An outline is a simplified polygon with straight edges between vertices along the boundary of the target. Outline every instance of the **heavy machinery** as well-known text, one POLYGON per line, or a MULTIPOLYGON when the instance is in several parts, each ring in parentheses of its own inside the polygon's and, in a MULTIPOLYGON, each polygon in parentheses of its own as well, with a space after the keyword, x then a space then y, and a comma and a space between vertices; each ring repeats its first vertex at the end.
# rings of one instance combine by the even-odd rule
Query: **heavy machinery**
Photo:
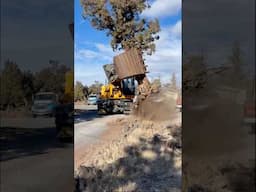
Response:
POLYGON ((133 101, 135 94, 136 87, 135 80, 134 78, 129 78, 127 79, 123 79, 123 80, 107 84, 102 86, 101 89, 98 102, 97 101, 98 108, 98 112, 99 114, 114 113, 120 113, 129 112, 131 108, 131 105, 133 101))
POLYGON ((146 76, 146 66, 145 66, 139 51, 135 49, 132 49, 114 57, 114 64, 107 64, 103 66, 106 75, 108 79, 108 83, 102 86, 99 94, 99 98, 97 103, 98 109, 99 114, 122 113, 130 111, 132 106, 137 106, 139 102, 147 97, 150 93, 150 84, 146 76))
MULTIPOLYGON (((57 131, 57 136, 60 140, 65 141, 71 141, 73 140, 74 130, 74 115, 73 117, 74 111, 73 97, 74 93, 74 71, 71 69, 65 73, 65 89, 64 93, 60 98, 60 104, 56 106, 55 115, 55 123, 57 131)), ((74 37, 73 29, 74 25, 73 23, 69 25, 69 29, 73 39, 74 37)))
POLYGON ((74 120, 73 113, 74 115, 73 95, 74 92, 73 87, 73 70, 69 71, 65 74, 65 90, 64 94, 60 99, 60 104, 56 107, 55 114, 55 121, 57 132, 57 137, 61 140, 66 140, 68 141, 73 139, 74 132, 73 127, 74 120))

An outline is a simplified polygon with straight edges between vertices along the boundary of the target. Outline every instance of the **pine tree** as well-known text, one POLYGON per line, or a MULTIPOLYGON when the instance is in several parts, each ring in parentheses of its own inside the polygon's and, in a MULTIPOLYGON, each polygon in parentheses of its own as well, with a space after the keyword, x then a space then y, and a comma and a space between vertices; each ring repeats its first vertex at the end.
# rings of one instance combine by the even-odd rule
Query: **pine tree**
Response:
POLYGON ((177 84, 176 77, 175 73, 172 73, 171 84, 171 88, 175 90, 177 90, 177 84))
POLYGON ((160 30, 159 23, 157 19, 149 21, 143 18, 139 18, 142 11, 149 7, 146 0, 85 0, 80 0, 83 8, 83 15, 85 19, 89 19, 93 27, 97 29, 106 31, 107 36, 112 36, 111 45, 113 50, 122 49, 127 50, 131 48, 136 48, 143 52, 147 52, 150 56, 155 50, 155 46, 154 41, 160 38, 157 34, 160 30))
POLYGON ((84 100, 84 87, 82 83, 78 81, 77 81, 75 85, 74 98, 75 101, 79 101, 84 100))
POLYGON ((240 85, 241 84, 244 77, 242 66, 243 63, 242 58, 242 52, 240 46, 237 42, 235 42, 232 48, 232 50, 231 54, 228 59, 228 60, 231 65, 231 76, 229 77, 231 81, 231 85, 232 84, 240 85))
POLYGON ((5 63, 5 65, 1 75, 1 89, 0 93, 1 101, 1 107, 9 109, 9 107, 19 107, 19 106, 24 104, 24 95, 22 82, 23 78, 22 73, 18 66, 15 62, 8 60, 5 63))

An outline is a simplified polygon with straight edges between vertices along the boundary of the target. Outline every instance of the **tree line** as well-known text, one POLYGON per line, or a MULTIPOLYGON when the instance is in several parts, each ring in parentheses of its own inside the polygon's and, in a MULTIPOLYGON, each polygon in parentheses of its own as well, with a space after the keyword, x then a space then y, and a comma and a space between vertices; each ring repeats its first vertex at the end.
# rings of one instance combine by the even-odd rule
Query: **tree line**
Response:
MULTIPOLYGON (((94 82, 91 86, 83 85, 83 83, 79 81, 76 81, 74 89, 74 101, 83 101, 87 99, 90 94, 99 94, 99 93, 101 89, 101 85, 102 87, 104 85, 98 81, 94 81, 94 82)), ((173 73, 169 83, 163 84, 162 83, 160 77, 153 79, 151 85, 153 89, 158 90, 162 87, 168 87, 172 89, 173 90, 178 91, 179 88, 178 88, 176 80, 176 76, 175 73, 173 73)))
POLYGON ((91 85, 90 86, 84 85, 79 81, 76 81, 74 89, 74 99, 75 103, 77 101, 83 101, 87 99, 90 94, 98 94, 100 92, 101 88, 102 85, 103 87, 103 84, 98 81, 93 81, 95 82, 91 85))
POLYGON ((37 72, 33 73, 28 70, 21 70, 18 65, 15 61, 7 60, 4 65, 0 72, 0 79, 1 85, 0 90, 1 90, 0 94, 0 98, 1 102, 0 104, 1 110, 12 109, 20 107, 30 107, 32 103, 32 96, 36 93, 42 91, 47 91, 56 93, 60 96, 64 94, 65 88, 65 76, 66 72, 70 70, 67 66, 58 63, 57 61, 53 62, 49 61, 49 66, 37 72))

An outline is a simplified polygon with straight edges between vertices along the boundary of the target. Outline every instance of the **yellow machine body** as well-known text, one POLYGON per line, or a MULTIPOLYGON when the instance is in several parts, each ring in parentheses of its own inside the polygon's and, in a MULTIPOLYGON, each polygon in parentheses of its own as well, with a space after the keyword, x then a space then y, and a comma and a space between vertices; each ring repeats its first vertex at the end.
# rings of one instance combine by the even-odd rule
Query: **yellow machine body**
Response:
POLYGON ((126 112, 130 110, 130 107, 134 97, 134 94, 124 94, 124 91, 121 86, 116 85, 109 83, 110 84, 103 85, 101 88, 100 94, 99 95, 99 99, 97 103, 98 107, 98 113, 100 114, 119 113, 124 113, 126 110, 126 112))
POLYGON ((111 84, 103 85, 101 88, 100 95, 100 99, 123 99, 127 98, 123 94, 119 86, 116 86, 110 83, 111 84))
POLYGON ((73 103, 74 87, 74 77, 73 73, 74 74, 73 70, 69 70, 71 71, 66 72, 65 77, 65 91, 63 96, 61 100, 63 100, 60 102, 65 103, 73 103))

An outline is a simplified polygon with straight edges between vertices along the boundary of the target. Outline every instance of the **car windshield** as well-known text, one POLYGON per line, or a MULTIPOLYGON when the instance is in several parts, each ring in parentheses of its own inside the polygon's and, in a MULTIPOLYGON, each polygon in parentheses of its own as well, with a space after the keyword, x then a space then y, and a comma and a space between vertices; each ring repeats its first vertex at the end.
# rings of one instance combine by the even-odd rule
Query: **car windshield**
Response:
POLYGON ((89 96, 88 98, 89 100, 93 100, 97 99, 97 96, 89 96))
POLYGON ((53 94, 39 94, 35 96, 35 100, 55 100, 55 95, 53 94))

